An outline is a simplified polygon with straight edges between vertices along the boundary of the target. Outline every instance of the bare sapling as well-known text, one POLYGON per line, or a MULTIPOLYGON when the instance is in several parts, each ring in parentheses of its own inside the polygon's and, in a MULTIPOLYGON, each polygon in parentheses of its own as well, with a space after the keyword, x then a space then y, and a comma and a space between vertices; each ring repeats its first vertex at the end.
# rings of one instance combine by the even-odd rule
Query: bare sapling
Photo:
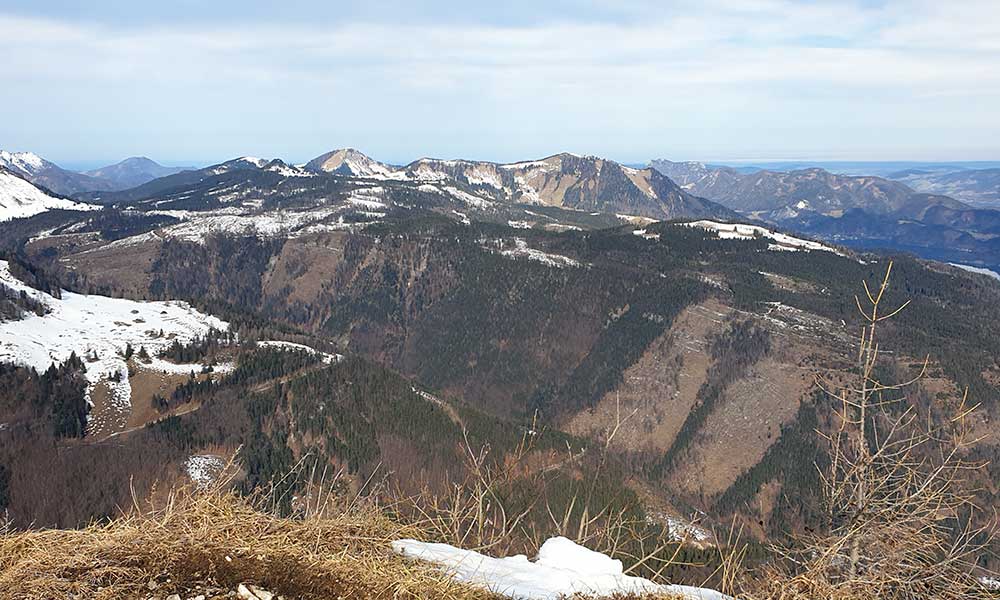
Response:
POLYGON ((826 532, 798 538, 764 580, 763 589, 751 597, 771 599, 881 599, 885 600, 985 598, 991 595, 977 576, 976 561, 982 555, 993 528, 989 525, 974 525, 984 516, 974 497, 968 473, 984 466, 967 461, 967 452, 976 441, 971 433, 970 416, 977 407, 968 405, 967 390, 959 400, 928 410, 908 401, 909 395, 926 375, 929 358, 925 358, 918 373, 903 382, 886 382, 881 373, 886 365, 878 336, 882 323, 902 312, 909 302, 886 307, 892 266, 890 262, 881 283, 874 290, 864 283, 864 296, 855 298, 862 320, 856 367, 843 384, 820 378, 819 385, 835 401, 831 433, 818 432, 829 446, 830 468, 821 474, 828 521, 826 532))

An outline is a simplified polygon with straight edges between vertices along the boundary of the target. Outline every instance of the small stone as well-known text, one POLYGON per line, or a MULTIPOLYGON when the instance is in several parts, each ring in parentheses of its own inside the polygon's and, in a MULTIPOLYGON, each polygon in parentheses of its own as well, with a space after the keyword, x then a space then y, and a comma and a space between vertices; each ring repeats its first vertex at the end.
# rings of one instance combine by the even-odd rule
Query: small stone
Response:
POLYGON ((167 596, 166 600, 181 600, 180 596, 177 594, 174 594, 167 596))
POLYGON ((151 591, 156 589, 159 585, 154 579, 150 579, 147 584, 147 589, 151 591))
POLYGON ((241 583, 237 589, 237 595, 241 598, 245 600, 259 600, 256 595, 247 588, 247 586, 241 583))
POLYGON ((268 591, 258 587, 251 585, 250 589, 256 597, 260 600, 273 600, 275 595, 268 591))

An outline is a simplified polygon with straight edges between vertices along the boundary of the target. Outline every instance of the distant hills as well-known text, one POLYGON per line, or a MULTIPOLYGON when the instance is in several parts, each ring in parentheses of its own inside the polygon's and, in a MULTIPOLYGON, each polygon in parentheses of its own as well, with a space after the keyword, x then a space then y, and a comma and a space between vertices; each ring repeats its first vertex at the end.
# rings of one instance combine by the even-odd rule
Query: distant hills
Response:
POLYGON ((115 187, 112 189, 125 189, 137 186, 152 180, 189 169, 194 167, 165 167, 146 157, 132 157, 112 165, 85 172, 84 174, 100 180, 109 182, 115 187))
POLYGON ((902 182, 918 191, 939 194, 945 194, 981 208, 1000 208, 1000 168, 974 169, 953 169, 949 168, 923 169, 918 168, 899 171, 888 175, 889 178, 902 182))
POLYGON ((145 157, 132 157, 115 164, 82 173, 65 169, 31 152, 10 152, 0 149, 0 165, 34 184, 39 185, 61 195, 71 195, 89 192, 122 190, 142 184, 157 178, 184 170, 183 168, 165 167, 145 157))
MULTIPOLYGON (((191 210, 217 210, 232 202, 250 200, 247 210, 274 209, 270 222, 287 222, 279 206, 343 202, 359 193, 375 197, 372 213, 425 207, 458 220, 513 221, 532 227, 577 227, 589 217, 588 227, 619 222, 615 216, 661 220, 684 219, 750 220, 857 248, 883 248, 912 251, 926 258, 990 268, 1000 267, 1000 212, 990 209, 1000 203, 1000 168, 966 168, 959 165, 912 165, 884 176, 839 174, 817 167, 777 169, 707 165, 703 163, 655 160, 647 167, 628 166, 605 158, 562 153, 538 159, 507 163, 459 159, 420 158, 405 165, 392 165, 375 159, 354 148, 338 148, 297 166, 278 159, 241 157, 203 168, 165 167, 145 157, 132 157, 114 165, 81 173, 67 170, 32 153, 0 152, 0 166, 51 193, 90 203, 125 206, 142 203, 191 210), (532 206, 563 210, 558 216, 542 215, 532 206)), ((371 216, 359 215, 353 217, 365 223, 371 216)), ((345 204, 361 211, 362 203, 345 204)))
MULTIPOLYGON (((759 170, 748 172, 724 166, 711 166, 698 162, 675 162, 661 159, 652 161, 652 167, 674 180, 688 192, 715 201, 747 217, 775 224, 786 229, 861 248, 887 248, 908 250, 929 258, 991 266, 1000 265, 1000 212, 975 207, 947 195, 915 190, 902 181, 881 177, 834 174, 818 167, 786 171, 759 170)), ((915 173, 900 173, 901 178, 914 177, 915 173)))

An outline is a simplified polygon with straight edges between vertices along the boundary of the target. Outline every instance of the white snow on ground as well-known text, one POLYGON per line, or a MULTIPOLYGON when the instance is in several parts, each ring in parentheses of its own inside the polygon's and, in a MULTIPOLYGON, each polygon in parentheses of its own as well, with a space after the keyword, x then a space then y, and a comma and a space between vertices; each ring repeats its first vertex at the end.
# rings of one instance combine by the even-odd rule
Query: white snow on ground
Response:
POLYGON ((515 247, 512 249, 503 249, 499 251, 501 255, 511 258, 523 258, 540 262, 550 266, 560 268, 581 266, 580 262, 566 256, 556 254, 548 253, 529 247, 524 239, 520 238, 514 238, 515 247))
POLYGON ((272 171, 287 177, 313 177, 317 175, 298 167, 290 166, 282 163, 276 164, 268 165, 265 170, 272 171))
MULTIPOLYGON (((650 224, 657 222, 656 219, 636 215, 624 214, 616 214, 615 216, 620 220, 632 225, 640 227, 644 227, 650 224)), ((591 216, 596 216, 601 213, 590 213, 591 216)))
POLYGON ((53 209, 78 210, 100 210, 100 206, 75 202, 70 200, 58 198, 49 195, 29 182, 8 172, 0 171, 0 221, 27 217, 53 209))
MULTIPOLYGON (((131 344, 137 352, 141 346, 153 357, 176 340, 185 343, 208 332, 210 328, 225 330, 229 324, 219 319, 199 312, 186 303, 178 301, 158 301, 144 302, 62 291, 59 299, 28 286, 13 276, 6 261, 0 261, 0 283, 25 294, 48 307, 48 313, 42 317, 30 312, 21 320, 0 322, 0 362, 10 362, 43 370, 54 362, 63 362, 74 352, 85 362, 88 384, 86 396, 89 403, 94 386, 103 381, 109 386, 112 406, 116 414, 127 417, 131 404, 127 365, 122 355, 127 345, 131 344), (117 373, 118 382, 108 380, 117 373)), ((88 427, 101 426, 101 423, 91 422, 88 427)), ((185 373, 194 365, 184 365, 185 373)))
POLYGON ((490 208, 494 203, 490 201, 466 192, 453 186, 444 186, 440 187, 427 183, 418 185, 417 189, 423 192, 449 196, 471 207, 482 209, 490 208))
POLYGON ((225 467, 225 462, 221 457, 213 455, 191 455, 185 463, 185 469, 190 479, 198 488, 208 488, 219 476, 225 467))
POLYGON ((256 343, 260 347, 267 347, 293 349, 304 350, 311 354, 319 355, 323 363, 330 364, 341 361, 344 357, 339 354, 333 354, 320 351, 306 345, 287 341, 260 341, 256 343))
POLYGON ((705 543, 712 541, 712 535, 706 530, 686 520, 667 514, 666 519, 670 532, 671 538, 677 541, 705 543))
POLYGON ((466 225, 472 224, 466 213, 463 213, 456 210, 452 210, 452 213, 459 217, 461 222, 466 225))
POLYGON ((989 577, 981 577, 979 580, 982 585, 986 588, 990 590, 996 591, 1000 591, 1000 579, 989 577))
POLYGON ((638 229, 633 231, 633 235, 640 237, 647 240, 656 240, 660 239, 660 234, 656 233, 650 233, 645 229, 638 229))
POLYGON ((405 556, 433 563, 451 574, 456 580, 484 587, 496 593, 520 600, 556 600, 578 594, 604 596, 633 594, 659 594, 679 596, 689 600, 729 600, 728 596, 712 590, 687 586, 657 584, 647 579, 625 575, 620 561, 581 546, 564 537, 554 537, 546 541, 540 549, 536 560, 532 562, 524 555, 501 558, 494 558, 445 544, 430 543, 407 539, 393 541, 392 546, 395 551, 405 556))
POLYGON ((760 237, 767 238, 776 242, 768 246, 770 250, 801 250, 810 251, 814 250, 825 251, 844 256, 844 254, 833 248, 817 242, 803 239, 772 231, 763 227, 737 223, 726 223, 708 220, 700 220, 681 224, 690 227, 697 227, 715 232, 720 239, 727 239, 750 240, 760 237))
POLYGON ((388 205, 381 201, 378 197, 365 195, 365 194, 358 193, 348 198, 348 203, 353 205, 376 210, 388 208, 388 205))
POLYGON ((161 237, 179 239, 199 243, 204 243, 206 236, 213 232, 265 236, 274 236, 289 233, 333 216, 342 211, 342 207, 322 207, 306 211, 275 211, 258 214, 230 214, 219 211, 199 214, 186 221, 165 227, 160 230, 161 237))
POLYGON ((950 265, 969 272, 985 275, 994 279, 1000 280, 1000 273, 987 268, 978 267, 954 263, 949 263, 950 265))
POLYGON ((486 200, 474 195, 470 194, 452 186, 444 186, 443 190, 447 194, 455 198, 472 207, 483 209, 493 206, 493 202, 486 200))
POLYGON ((219 374, 223 374, 231 372, 236 366, 231 362, 220 363, 212 365, 207 365, 200 363, 174 363, 151 355, 149 362, 140 361, 138 365, 150 370, 171 374, 181 374, 183 375, 192 373, 199 374, 207 367, 211 366, 211 372, 219 374))

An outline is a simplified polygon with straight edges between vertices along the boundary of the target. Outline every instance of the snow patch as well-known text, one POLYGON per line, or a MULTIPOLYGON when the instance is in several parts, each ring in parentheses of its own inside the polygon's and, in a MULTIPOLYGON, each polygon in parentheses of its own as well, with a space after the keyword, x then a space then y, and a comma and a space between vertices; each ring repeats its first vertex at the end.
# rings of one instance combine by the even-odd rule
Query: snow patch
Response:
MULTIPOLYGON (((506 257, 517 259, 518 258, 523 258, 536 261, 557 268, 580 267, 581 263, 569 257, 552 253, 548 253, 529 247, 523 238, 514 238, 514 248, 501 249, 500 254, 506 257)), ((503 244, 498 239, 498 244, 503 244)))
POLYGON ((728 596, 712 590, 687 586, 657 584, 647 579, 625 575, 620 561, 581 546, 564 537, 553 537, 543 544, 535 561, 530 561, 524 554, 503 558, 494 558, 445 544, 421 542, 409 539, 396 540, 392 544, 393 549, 404 556, 432 563, 444 569, 456 580, 483 587, 493 592, 518 600, 554 600, 575 595, 604 596, 636 594, 661 594, 678 596, 687 600, 729 600, 728 596))
POLYGON ((257 347, 266 347, 284 349, 302 350, 314 355, 318 355, 324 364, 331 364, 342 361, 344 357, 339 354, 333 354, 317 350, 307 345, 285 341, 261 341, 257 342, 257 347))
POLYGON ((987 276, 1000 281, 1000 273, 987 268, 977 267, 969 265, 965 265, 956 263, 949 263, 950 265, 968 272, 975 273, 987 276))
POLYGON ((185 463, 185 469, 192 482, 199 488, 204 489, 210 487, 217 479, 221 474, 225 467, 225 463, 221 457, 213 455, 191 455, 185 463))
POLYGON ((776 232, 759 226, 737 223, 728 223, 705 220, 701 220, 680 224, 684 226, 700 228, 715 232, 720 239, 752 240, 763 237, 776 242, 768 245, 770 250, 785 250, 826 251, 842 256, 847 256, 832 247, 814 241, 798 238, 785 234, 776 232))

